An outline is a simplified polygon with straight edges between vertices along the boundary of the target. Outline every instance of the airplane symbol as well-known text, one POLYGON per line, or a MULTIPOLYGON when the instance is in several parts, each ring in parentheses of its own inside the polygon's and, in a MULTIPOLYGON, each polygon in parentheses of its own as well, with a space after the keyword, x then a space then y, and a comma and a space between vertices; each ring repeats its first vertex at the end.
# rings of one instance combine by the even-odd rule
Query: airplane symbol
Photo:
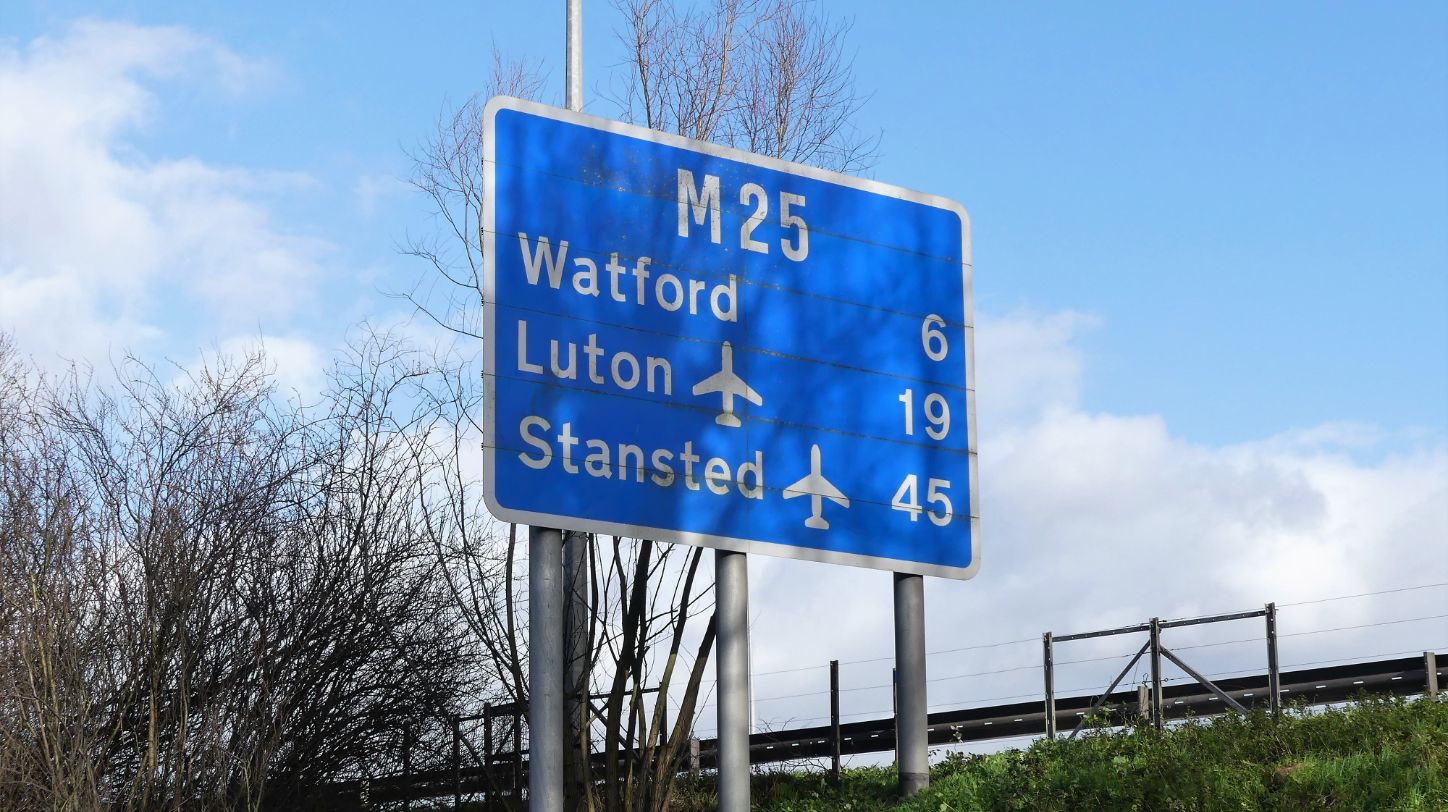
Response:
POLYGON ((826 530, 831 526, 822 516, 822 501, 827 498, 848 510, 851 501, 821 474, 821 448, 816 444, 811 447, 811 473, 785 489, 783 495, 786 500, 805 495, 810 496, 812 515, 804 521, 807 528, 826 530))
POLYGON ((716 423, 723 426, 738 427, 742 425, 733 408, 734 398, 738 396, 757 405, 762 405, 762 397, 733 372, 733 352, 731 342, 725 341, 722 345, 722 360, 721 371, 708 377, 694 386, 691 391, 695 396, 714 392, 722 393, 722 411, 715 419, 716 423))

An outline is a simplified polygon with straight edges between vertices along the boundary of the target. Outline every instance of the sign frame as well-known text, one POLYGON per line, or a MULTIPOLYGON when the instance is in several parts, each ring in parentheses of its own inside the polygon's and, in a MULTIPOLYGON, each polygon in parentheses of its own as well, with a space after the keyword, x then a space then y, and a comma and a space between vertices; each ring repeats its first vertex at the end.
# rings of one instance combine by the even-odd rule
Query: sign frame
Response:
POLYGON ((688 138, 609 119, 506 96, 494 96, 483 109, 484 192, 480 212, 483 294, 482 311, 484 404, 482 421, 483 497, 488 510, 501 521, 692 545, 731 551, 963 580, 975 577, 981 564, 972 285, 971 230, 969 215, 962 204, 948 198, 688 138), (497 113, 506 109, 564 123, 750 165, 953 212, 960 218, 967 416, 967 445, 970 565, 962 567, 790 545, 786 543, 595 519, 505 507, 496 497, 498 443, 496 397, 498 374, 496 351, 497 286, 496 282, 495 127, 497 113))

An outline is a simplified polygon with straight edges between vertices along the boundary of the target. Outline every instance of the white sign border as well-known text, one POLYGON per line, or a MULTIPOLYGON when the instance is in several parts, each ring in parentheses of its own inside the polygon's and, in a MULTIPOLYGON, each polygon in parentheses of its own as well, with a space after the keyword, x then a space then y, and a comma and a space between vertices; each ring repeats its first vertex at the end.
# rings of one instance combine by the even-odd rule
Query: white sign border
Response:
POLYGON ((789 545, 784 543, 724 536, 543 513, 504 507, 496 499, 496 432, 495 283, 495 238, 485 237, 482 244, 483 298, 483 379, 484 383, 483 446, 484 501, 490 512, 501 521, 687 544, 732 551, 963 580, 974 578, 980 567, 980 539, 970 219, 964 206, 951 199, 683 137, 609 119, 506 96, 495 96, 486 103, 483 113, 484 191, 480 219, 484 235, 495 235, 494 209, 495 181, 494 123, 498 111, 510 110, 830 183, 955 212, 962 223, 962 264, 966 352, 966 392, 968 427, 969 513, 971 564, 965 568, 789 545))

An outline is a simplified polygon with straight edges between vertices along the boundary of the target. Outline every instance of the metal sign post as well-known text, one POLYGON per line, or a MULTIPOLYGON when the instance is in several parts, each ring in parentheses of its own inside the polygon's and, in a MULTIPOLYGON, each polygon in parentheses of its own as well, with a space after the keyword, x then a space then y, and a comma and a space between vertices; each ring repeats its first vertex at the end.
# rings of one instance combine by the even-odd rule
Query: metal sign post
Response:
MULTIPOLYGON (((586 537, 573 531, 565 535, 555 527, 529 526, 529 808, 534 812, 560 812, 564 808, 565 741, 576 744, 585 703, 578 695, 586 696, 586 634, 577 633, 586 627, 586 597, 579 598, 580 585, 586 584, 586 537), (564 561, 569 565, 565 578, 564 561)), ((570 109, 581 110, 581 0, 566 0, 567 101, 570 109)), ((575 757, 575 779, 582 779, 575 757)))
POLYGON ((532 812, 560 812, 563 808, 563 689, 564 665, 562 627, 563 623, 562 540, 560 530, 533 526, 529 530, 529 651, 528 660, 529 682, 529 762, 528 767, 529 807, 532 812))
MULTIPOLYGON (((590 682, 589 619, 588 536, 585 532, 569 531, 563 534, 562 562, 564 571, 565 711, 567 721, 564 729, 565 803, 575 809, 586 792, 586 742, 590 682)), ((582 66, 582 0, 566 0, 566 104, 570 110, 581 111, 583 95, 582 66)))
POLYGON ((911 797, 929 785, 928 756, 928 714, 924 625, 924 581, 923 576, 897 573, 894 577, 894 603, 897 710, 897 766, 900 794, 904 797, 911 797))
POLYGON ((589 611, 588 538, 586 533, 570 530, 563 533, 562 556, 564 599, 564 712, 566 720, 564 735, 564 760, 565 802, 570 809, 575 809, 587 791, 586 759, 590 756, 586 747, 589 715, 588 700, 590 689, 589 611))
POLYGON ((748 611, 748 574, 746 554, 717 550, 715 554, 715 575, 718 657, 716 661, 718 696, 716 703, 717 716, 719 809, 723 812, 747 812, 750 807, 750 681, 748 611))

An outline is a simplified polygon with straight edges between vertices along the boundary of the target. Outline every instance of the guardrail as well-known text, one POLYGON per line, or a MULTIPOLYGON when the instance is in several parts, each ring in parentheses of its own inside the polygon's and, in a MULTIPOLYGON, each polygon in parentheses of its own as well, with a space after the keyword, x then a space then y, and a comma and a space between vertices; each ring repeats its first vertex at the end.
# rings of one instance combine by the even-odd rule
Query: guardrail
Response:
MULTIPOLYGON (((1363 692, 1379 695, 1409 695, 1435 692, 1444 679, 1439 656, 1431 651, 1423 656, 1280 672, 1279 682, 1282 699, 1317 705, 1349 700, 1363 692)), ((944 711, 928 715, 929 743, 935 745, 1047 734, 1045 702, 1035 701, 944 711)), ((753 734, 750 738, 750 764, 765 764, 812 758, 829 758, 836 752, 830 724, 753 734)), ((1200 681, 1163 687, 1162 715, 1167 719, 1213 715, 1233 710, 1214 692, 1200 681)), ((840 724, 839 752, 844 755, 891 751, 895 746, 894 716, 840 724)), ((1247 708, 1270 704, 1267 673, 1260 674, 1214 681, 1217 688, 1247 708)), ((1105 704, 1109 721, 1119 722, 1149 712, 1149 699, 1143 704, 1140 690, 1111 692, 1105 704)), ((1057 731, 1070 731, 1080 726, 1097 695, 1056 697, 1057 731)), ((716 739, 701 740, 698 766, 707 769, 715 767, 716 739)))
MULTIPOLYGON (((1425 652, 1423 656, 1279 672, 1279 693, 1285 701, 1317 705, 1347 701, 1362 694, 1395 695, 1436 694, 1445 677, 1440 661, 1448 665, 1448 653, 1425 652)), ((372 803, 409 801, 486 792, 502 796, 519 783, 526 787, 527 761, 518 764, 510 752, 491 765, 418 771, 375 778, 365 782, 352 781, 333 785, 330 795, 337 807, 349 806, 364 793, 372 803)), ((750 764, 764 764, 889 751, 895 748, 895 717, 889 716, 839 725, 838 749, 831 724, 751 734, 750 764)), ((1046 702, 1034 701, 942 711, 928 715, 928 739, 932 746, 1047 734, 1046 702)), ((1056 731, 1076 731, 1095 705, 1108 723, 1122 723, 1136 717, 1150 718, 1150 690, 1113 691, 1102 704, 1099 695, 1056 696, 1056 731)), ((1214 715, 1235 710, 1214 690, 1200 681, 1162 687, 1162 718, 1169 719, 1214 715)), ((1267 672, 1259 674, 1216 680, 1215 688, 1246 708, 1271 706, 1267 672)), ((703 739, 686 769, 712 769, 716 767, 717 739, 703 739)))

